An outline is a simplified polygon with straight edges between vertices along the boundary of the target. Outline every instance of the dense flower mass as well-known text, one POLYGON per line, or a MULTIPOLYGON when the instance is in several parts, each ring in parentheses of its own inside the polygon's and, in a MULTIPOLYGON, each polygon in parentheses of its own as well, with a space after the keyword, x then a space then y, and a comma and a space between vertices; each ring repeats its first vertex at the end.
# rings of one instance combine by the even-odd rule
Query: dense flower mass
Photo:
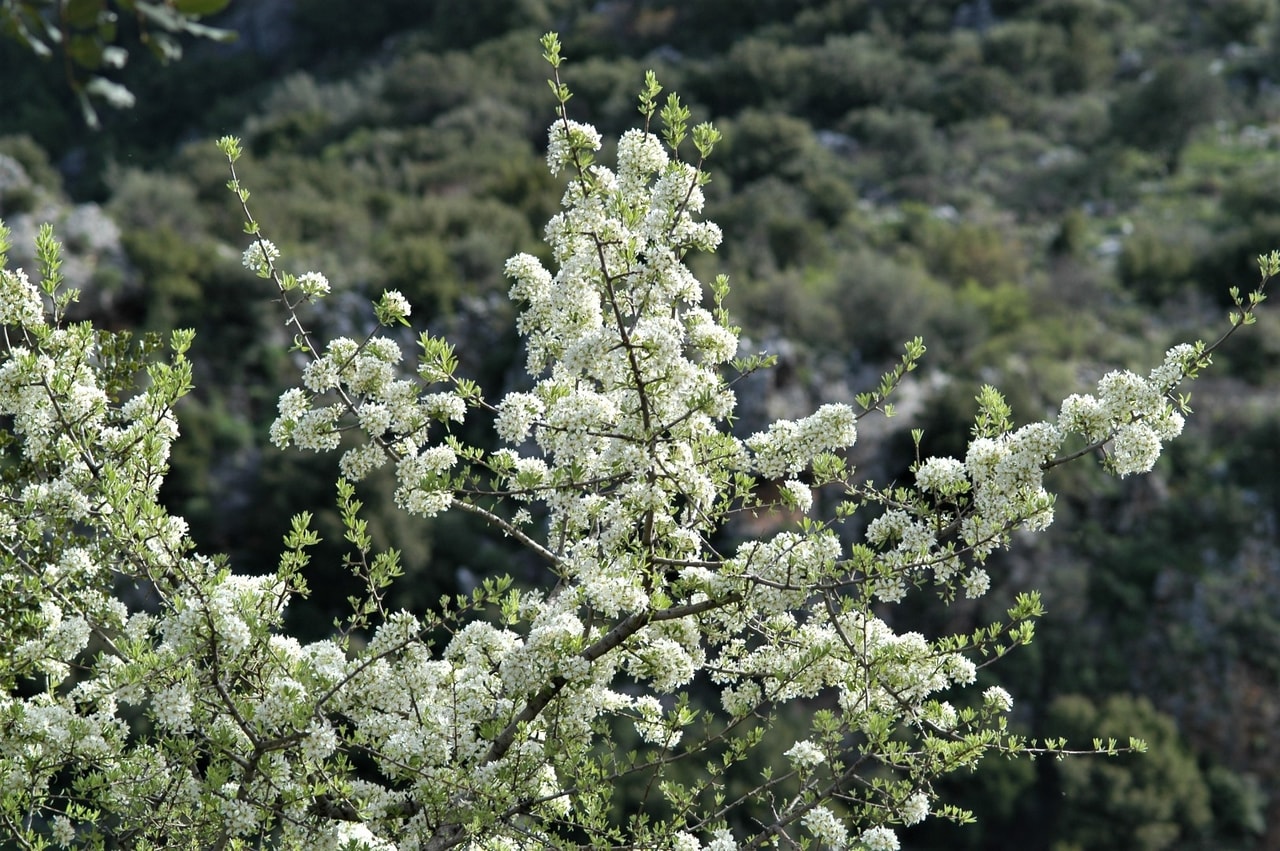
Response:
MULTIPOLYGON (((200 554, 158 497, 177 427, 172 407, 190 389, 189 332, 174 332, 169 356, 131 373, 87 324, 64 326, 22 270, 0 272, 0 416, 6 419, 0 506, 0 586, 5 598, 0 739, 0 822, 23 844, 362 849, 531 849, 566 845, 719 851, 768 844, 895 851, 896 829, 942 813, 932 782, 991 753, 1053 752, 1007 736, 1012 696, 998 685, 972 696, 979 660, 1030 641, 1039 598, 1021 595, 1003 623, 963 636, 897 633, 880 607, 932 586, 947 600, 989 591, 985 559, 1020 530, 1042 530, 1054 516, 1044 474, 1081 440, 1119 476, 1147 470, 1183 425, 1170 393, 1209 361, 1205 346, 1174 347, 1148 378, 1120 371, 1104 375, 1095 394, 1069 397, 1054 420, 1013 427, 992 390, 963 458, 920 458, 911 483, 878 490, 848 467, 860 413, 840 403, 741 437, 733 431, 735 377, 760 364, 740 360, 722 279, 705 289, 686 261, 719 245, 719 228, 698 218, 715 128, 687 128, 688 112, 674 96, 658 111, 656 79, 647 78, 640 105, 646 124, 619 139, 616 171, 596 162, 601 134, 569 118, 557 74, 558 115, 548 134, 548 166, 568 179, 561 210, 546 226, 547 260, 520 253, 505 265, 527 352, 528 381, 495 402, 457 374, 452 347, 423 332, 415 362, 394 335, 414 314, 403 293, 387 290, 371 305, 367 336, 314 340, 299 309, 331 292, 322 273, 293 275, 247 211, 244 266, 279 286, 304 366, 298 385, 281 394, 269 435, 276 447, 340 452, 338 494, 347 566, 361 586, 329 635, 306 644, 287 634, 289 602, 307 590, 311 516, 295 517, 278 566, 236 571, 200 554), (521 584, 497 577, 420 612, 395 609, 398 552, 377 550, 352 483, 394 469, 394 504, 417 518, 462 510, 524 550, 521 584), (811 728, 779 746, 766 724, 787 703, 798 703, 811 728), (740 787, 766 759, 778 760, 737 803, 721 809, 725 787, 740 787), (471 446, 458 426, 488 417, 485 439, 471 446), (840 525, 866 507, 866 526, 840 525)), ((57 268, 56 243, 42 232, 41 268, 57 268)), ((239 141, 220 142, 232 166, 231 188, 245 202, 234 168, 239 141)), ((560 44, 549 35, 542 46, 557 69, 560 44)))
POLYGON ((0 325, 34 326, 40 324, 44 313, 39 293, 22 269, 15 270, 0 270, 0 325))
POLYGON ((262 238, 257 238, 243 251, 242 262, 245 268, 264 278, 271 277, 273 265, 280 256, 279 249, 269 240, 262 238))

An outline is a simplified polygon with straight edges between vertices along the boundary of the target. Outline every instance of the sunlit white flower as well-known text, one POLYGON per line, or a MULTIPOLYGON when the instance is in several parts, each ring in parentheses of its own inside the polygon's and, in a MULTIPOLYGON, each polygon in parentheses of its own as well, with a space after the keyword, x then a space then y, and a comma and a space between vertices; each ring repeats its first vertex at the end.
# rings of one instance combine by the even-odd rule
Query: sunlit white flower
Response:
POLYGON ((257 237, 242 254, 242 261, 245 268, 264 278, 271 277, 274 262, 280 257, 280 252, 273 242, 268 239, 257 237))
POLYGON ((909 797, 904 804, 901 815, 903 824, 909 826, 921 823, 928 817, 931 808, 929 796, 923 792, 916 792, 909 797))
POLYGON ((58 815, 51 820, 50 825, 51 837, 55 843, 62 847, 70 847, 75 838, 75 829, 71 822, 66 816, 58 815))
POLYGON ((984 703, 988 706, 1000 712, 1007 712, 1012 708, 1013 700, 1008 691, 999 686, 991 686, 986 689, 983 694, 984 703))
POLYGON ((375 304, 375 313, 381 325, 406 324, 412 310, 410 303, 398 290, 386 290, 375 304))
POLYGON ((297 278, 297 285, 304 295, 313 298, 322 297, 330 293, 330 285, 325 275, 319 272, 306 272, 297 278))
POLYGON ((916 471, 916 482, 922 490, 932 492, 942 496, 953 496, 967 490, 969 484, 963 463, 956 459, 944 457, 934 457, 926 460, 916 471))
POLYGON ((43 308, 40 295, 35 285, 30 282, 22 268, 12 271, 0 269, 0 325, 15 325, 27 327, 34 327, 43 321, 43 308))
POLYGON ((825 756, 819 747, 807 740, 796 742, 784 755, 799 769, 811 769, 825 760, 825 756))
POLYGON ((900 845, 898 837, 892 829, 881 826, 877 826, 864 831, 859 835, 859 840, 868 851, 898 851, 900 845))
MULTIPOLYGON (((816 806, 802 816, 801 821, 813 836, 819 842, 833 849, 843 849, 847 847, 848 836, 846 828, 834 814, 825 806, 816 806)), ((891 849, 897 849, 896 843, 891 849)))

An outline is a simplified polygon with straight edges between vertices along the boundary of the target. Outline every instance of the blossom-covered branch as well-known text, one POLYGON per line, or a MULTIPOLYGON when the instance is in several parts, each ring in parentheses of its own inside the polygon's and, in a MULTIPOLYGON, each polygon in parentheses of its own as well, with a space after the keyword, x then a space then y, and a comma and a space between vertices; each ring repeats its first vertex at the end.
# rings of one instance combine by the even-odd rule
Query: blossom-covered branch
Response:
MULTIPOLYGON (((721 231, 701 216, 717 130, 689 124, 689 111, 648 74, 639 99, 643 125, 618 139, 616 168, 597 163, 601 134, 571 117, 558 39, 544 37, 555 110, 546 145, 549 169, 568 178, 560 212, 545 227, 550 264, 524 253, 506 262, 531 384, 493 401, 462 377, 451 345, 424 332, 412 358, 386 330, 411 324, 412 304, 392 290, 372 302, 363 338, 318 339, 305 317, 332 289, 322 272, 294 273, 252 214, 237 172, 238 140, 220 140, 249 236, 243 265, 277 288, 303 364, 299 384, 281 395, 269 436, 278 447, 338 453, 338 498, 354 569, 366 588, 333 636, 304 644, 286 632, 285 610, 306 592, 310 548, 319 541, 306 514, 295 519, 278 566, 239 569, 197 553, 182 522, 156 500, 176 426, 172 406, 190 389, 189 332, 174 332, 167 360, 152 345, 122 359, 123 339, 63 322, 56 241, 41 237, 42 288, 18 270, 0 274, 0 413, 9 418, 6 475, 0 485, 0 558, 7 606, 0 726, 0 821, 23 844, 394 849, 612 847, 724 851, 775 844, 897 849, 897 829, 934 817, 965 821, 970 815, 939 798, 936 781, 987 756, 1071 752, 1063 742, 1029 742, 1007 729, 1013 698, 1002 688, 975 689, 978 668, 1031 641, 1042 606, 1033 591, 1018 596, 1003 622, 960 635, 897 633, 878 611, 929 585, 948 600, 987 593, 986 560, 1019 530, 1040 531, 1054 519, 1046 471, 1101 450, 1114 474, 1144 473, 1182 426, 1186 400, 1174 394, 1220 344, 1176 346, 1149 375, 1109 372, 1093 394, 1068 397, 1054 419, 1017 426, 998 391, 984 387, 974 436, 962 458, 918 457, 911 482, 882 488, 861 480, 847 459, 865 415, 880 410, 925 352, 919 339, 858 407, 833 403, 742 437, 732 431, 736 379, 765 362, 741 356, 724 277, 704 286, 686 265, 691 253, 715 251, 721 231), (538 558, 542 582, 493 579, 431 611, 394 611, 385 593, 401 577, 396 552, 375 552, 355 486, 386 465, 394 468, 394 503, 418 518, 465 511, 538 558), (806 708, 809 730, 795 741, 770 741, 772 719, 790 704, 806 708), (777 530, 756 537, 733 521, 744 512, 777 513, 777 530), (462 440, 459 424, 487 426, 483 446, 462 440), (850 544, 849 521, 862 513, 866 533, 850 544), (781 753, 766 774, 749 767, 781 753)), ((1280 256, 1263 257, 1263 285, 1238 303, 1232 328, 1250 323, 1280 256)))

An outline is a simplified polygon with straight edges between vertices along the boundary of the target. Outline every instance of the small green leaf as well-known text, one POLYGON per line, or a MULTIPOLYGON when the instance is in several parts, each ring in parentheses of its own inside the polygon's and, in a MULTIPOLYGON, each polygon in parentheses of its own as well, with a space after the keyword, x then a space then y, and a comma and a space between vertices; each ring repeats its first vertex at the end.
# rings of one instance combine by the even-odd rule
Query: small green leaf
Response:
POLYGON ((215 14, 228 6, 230 0, 173 0, 173 7, 182 14, 200 17, 215 14))

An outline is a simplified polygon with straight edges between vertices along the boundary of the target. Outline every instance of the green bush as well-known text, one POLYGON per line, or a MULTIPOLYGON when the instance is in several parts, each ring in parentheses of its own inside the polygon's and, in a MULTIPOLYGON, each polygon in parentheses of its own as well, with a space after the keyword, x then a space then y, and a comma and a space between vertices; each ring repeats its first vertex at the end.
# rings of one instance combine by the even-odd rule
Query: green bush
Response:
POLYGON ((1219 117, 1226 96, 1225 85, 1221 78, 1213 73, 1203 57, 1167 59, 1155 67, 1151 74, 1121 93, 1113 105, 1111 119, 1115 137, 1123 143, 1161 156, 1170 170, 1176 170, 1181 152, 1195 131, 1219 117))
POLYGON ((1202 241, 1205 235, 1150 225, 1142 224, 1125 238, 1118 258, 1117 269, 1122 284, 1139 299, 1148 304, 1158 304, 1179 294, 1192 285, 1198 241, 1202 241), (1193 240, 1191 236, 1198 236, 1201 240, 1193 240))
POLYGON ((1147 699, 1115 694, 1098 704, 1082 696, 1061 696, 1051 704, 1044 726, 1077 741, 1087 741, 1094 736, 1123 738, 1140 735, 1148 743, 1148 751, 1140 756, 1121 756, 1110 760, 1070 761, 1055 763, 1063 798, 1051 831, 1054 849, 1082 848, 1097 851, 1162 851, 1196 838, 1211 821, 1208 786, 1171 717, 1155 710, 1147 699))
POLYGON ((51 163, 45 149, 29 135, 25 134, 0 136, 0 153, 13 158, 22 168, 33 184, 53 194, 60 194, 63 188, 61 176, 51 163))

